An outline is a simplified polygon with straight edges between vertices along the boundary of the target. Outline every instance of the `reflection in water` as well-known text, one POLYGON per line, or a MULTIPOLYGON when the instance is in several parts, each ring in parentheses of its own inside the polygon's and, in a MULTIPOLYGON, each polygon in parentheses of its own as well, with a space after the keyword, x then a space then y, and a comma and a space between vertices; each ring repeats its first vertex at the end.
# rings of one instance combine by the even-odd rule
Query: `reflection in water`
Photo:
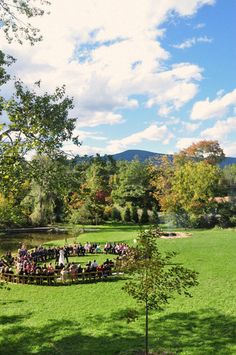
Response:
POLYGON ((67 242, 68 234, 62 233, 56 234, 58 233, 25 233, 19 234, 21 233, 15 233, 17 234, 0 235, 0 256, 6 253, 6 251, 10 251, 13 253, 17 252, 18 249, 24 244, 27 249, 29 249, 37 246, 49 241, 56 240, 65 240, 65 244, 67 242))

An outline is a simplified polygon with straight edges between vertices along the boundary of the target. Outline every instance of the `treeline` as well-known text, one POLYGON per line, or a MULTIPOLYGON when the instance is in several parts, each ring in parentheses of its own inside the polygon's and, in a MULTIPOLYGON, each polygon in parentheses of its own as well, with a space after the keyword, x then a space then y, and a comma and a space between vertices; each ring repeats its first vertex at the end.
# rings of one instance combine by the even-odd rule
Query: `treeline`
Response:
MULTIPOLYGON (((235 208, 236 165, 227 166, 222 170, 218 165, 219 161, 225 157, 218 143, 214 141, 202 141, 175 155, 173 161, 169 161, 167 157, 159 161, 148 161, 143 163, 136 159, 130 162, 124 161, 115 161, 110 156, 102 157, 98 155, 94 157, 79 159, 68 159, 64 156, 51 158, 45 155, 38 155, 29 162, 24 161, 24 173, 20 177, 20 183, 14 185, 14 191, 8 188, 0 194, 0 227, 30 225, 44 225, 59 222, 67 222, 75 224, 99 224, 108 221, 141 223, 159 223, 161 215, 165 214, 175 225, 185 227, 213 227, 217 225, 224 227, 236 225, 235 208), (26 173, 29 168, 31 173, 26 173)), ((0 183, 4 184, 3 178, 0 183)))

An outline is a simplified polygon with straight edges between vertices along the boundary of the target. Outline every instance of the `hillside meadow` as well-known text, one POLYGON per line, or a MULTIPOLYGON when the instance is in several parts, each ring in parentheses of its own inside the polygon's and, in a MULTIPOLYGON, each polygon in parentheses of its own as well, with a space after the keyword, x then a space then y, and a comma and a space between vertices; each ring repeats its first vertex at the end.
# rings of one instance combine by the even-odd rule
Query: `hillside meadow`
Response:
MULTIPOLYGON (((126 281, 124 276, 119 279, 67 286, 8 285, 10 290, 0 288, 0 354, 80 354, 84 355, 95 354, 138 354, 144 347, 144 331, 145 321, 143 308, 121 289, 126 281), (140 315, 135 322, 127 323, 126 314, 129 309, 137 309, 140 315)), ((236 283, 235 264, 236 230, 226 230, 214 229, 208 230, 191 231, 191 238, 175 239, 159 239, 158 243, 162 251, 172 250, 178 253, 176 260, 186 266, 199 272, 199 285, 192 290, 192 298, 178 296, 166 307, 165 311, 158 313, 154 312, 150 316, 150 349, 159 354, 236 354, 236 283)), ((76 239, 83 243, 87 241, 103 244, 107 241, 125 242, 132 243, 137 236, 138 228, 133 226, 111 226, 99 226, 96 231, 82 234, 76 239)), ((72 259, 85 263, 92 256, 87 256, 76 259, 72 259)), ((63 245, 65 241, 61 240, 56 242, 49 241, 49 245, 63 245)), ((106 255, 100 255, 95 258, 100 262, 105 261, 106 255)), ((74 242, 75 238, 67 239, 68 244, 74 242)))

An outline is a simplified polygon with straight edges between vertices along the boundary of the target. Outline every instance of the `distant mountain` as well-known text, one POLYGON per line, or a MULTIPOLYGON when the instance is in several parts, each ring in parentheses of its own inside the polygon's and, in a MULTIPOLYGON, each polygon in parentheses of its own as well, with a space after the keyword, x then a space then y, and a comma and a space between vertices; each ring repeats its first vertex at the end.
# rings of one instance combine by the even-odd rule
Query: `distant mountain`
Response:
POLYGON ((128 150, 126 151, 112 155, 112 157, 116 160, 124 160, 131 161, 135 159, 136 158, 141 161, 143 162, 146 160, 156 158, 160 158, 164 156, 165 154, 150 152, 151 151, 137 150, 128 150))
MULTIPOLYGON (((157 159, 157 160, 166 155, 166 154, 150 152, 151 151, 137 150, 128 150, 123 152, 112 155, 112 157, 116 160, 122 160, 131 161, 135 159, 136 158, 142 162, 146 161, 147 160, 157 159)), ((226 157, 220 164, 221 168, 227 165, 236 164, 236 158, 232 157, 226 157)), ((173 159, 173 155, 167 154, 167 155, 171 161, 173 159)))

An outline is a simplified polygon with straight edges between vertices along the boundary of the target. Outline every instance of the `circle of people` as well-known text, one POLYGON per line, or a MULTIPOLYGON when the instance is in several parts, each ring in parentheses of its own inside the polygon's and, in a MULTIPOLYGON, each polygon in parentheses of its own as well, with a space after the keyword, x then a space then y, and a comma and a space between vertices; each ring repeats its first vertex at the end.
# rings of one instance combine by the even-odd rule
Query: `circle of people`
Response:
POLYGON ((74 256, 81 256, 100 253, 111 254, 117 255, 116 263, 118 263, 120 258, 125 255, 128 249, 128 245, 124 243, 106 243, 103 249, 99 244, 87 242, 83 246, 81 243, 72 245, 66 245, 62 247, 48 247, 40 246, 36 247, 32 250, 28 250, 23 243, 15 257, 8 251, 5 256, 0 259, 0 273, 5 274, 14 274, 14 269, 17 275, 48 276, 60 275, 62 281, 65 281, 68 276, 75 280, 78 276, 78 274, 88 273, 98 271, 104 276, 108 276, 115 265, 114 261, 107 259, 100 266, 95 259, 87 263, 84 268, 79 264, 73 262, 69 263, 69 257, 74 256), (55 264, 54 267, 51 261, 47 266, 47 262, 55 259, 55 264))

